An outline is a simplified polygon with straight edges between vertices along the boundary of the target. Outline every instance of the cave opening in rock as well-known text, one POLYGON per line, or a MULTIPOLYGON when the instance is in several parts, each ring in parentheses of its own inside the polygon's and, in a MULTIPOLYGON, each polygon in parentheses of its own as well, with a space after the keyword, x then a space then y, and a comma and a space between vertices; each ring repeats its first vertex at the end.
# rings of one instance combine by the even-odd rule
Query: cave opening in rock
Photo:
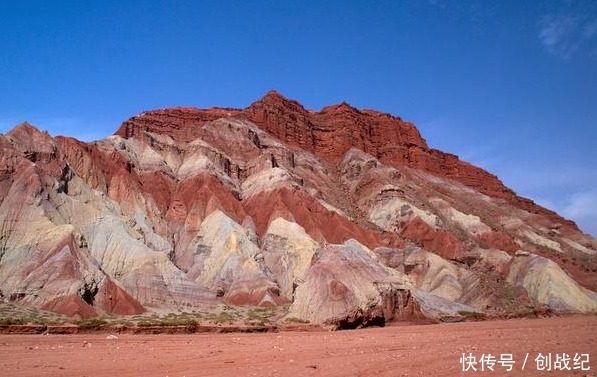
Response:
POLYGON ((349 330, 362 328, 369 327, 385 327, 385 320, 383 316, 377 316, 369 318, 361 316, 355 318, 347 318, 338 322, 337 326, 337 330, 349 330))

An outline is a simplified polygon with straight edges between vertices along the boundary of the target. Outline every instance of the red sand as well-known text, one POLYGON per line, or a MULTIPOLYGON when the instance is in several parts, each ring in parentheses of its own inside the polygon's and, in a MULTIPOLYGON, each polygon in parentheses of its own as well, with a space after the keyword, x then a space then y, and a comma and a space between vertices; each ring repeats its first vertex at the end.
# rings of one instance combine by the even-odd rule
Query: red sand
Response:
POLYGON ((288 332, 257 334, 138 335, 119 335, 117 339, 107 339, 107 334, 73 335, 0 335, 0 375, 7 376, 418 376, 488 375, 493 376, 547 375, 552 376, 597 376, 597 364, 593 358, 597 358, 597 316, 571 316, 540 319, 527 319, 434 325, 402 326, 338 332, 288 332), (588 370, 538 372, 535 359, 539 353, 568 354, 589 354, 588 370), (509 373, 497 364, 494 372, 462 372, 460 358, 463 352, 470 353, 478 359, 483 354, 491 353, 499 359, 501 353, 512 354, 515 361, 514 370, 509 373), (520 369, 528 351, 529 356, 524 372, 520 369))

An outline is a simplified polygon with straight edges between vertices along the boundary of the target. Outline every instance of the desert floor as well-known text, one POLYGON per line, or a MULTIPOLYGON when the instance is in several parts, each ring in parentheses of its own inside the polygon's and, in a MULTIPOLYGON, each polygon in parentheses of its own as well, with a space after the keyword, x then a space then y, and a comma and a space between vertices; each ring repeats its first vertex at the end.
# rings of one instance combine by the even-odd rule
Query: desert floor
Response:
POLYGON ((104 333, 85 335, 0 335, 0 376, 418 376, 447 376, 462 375, 513 376, 532 375, 555 376, 597 376, 597 316, 569 316, 538 319, 525 319, 413 326, 396 326, 337 332, 287 332, 256 334, 137 335, 118 335, 117 339, 104 333), (550 364, 553 370, 555 360, 569 354, 570 362, 555 365, 558 370, 540 371, 537 361, 538 354, 552 356, 550 364), (483 354, 495 357, 494 371, 481 370, 481 358, 483 354), (475 366, 477 371, 470 370, 463 372, 462 353, 472 357, 465 366, 475 366), (506 359, 511 353, 514 364, 511 372, 498 361, 506 359))

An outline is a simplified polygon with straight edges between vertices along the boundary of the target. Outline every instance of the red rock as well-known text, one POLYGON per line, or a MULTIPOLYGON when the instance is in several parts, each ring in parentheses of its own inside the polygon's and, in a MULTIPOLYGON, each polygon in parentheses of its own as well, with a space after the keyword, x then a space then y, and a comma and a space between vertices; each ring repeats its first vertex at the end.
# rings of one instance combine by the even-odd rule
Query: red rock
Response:
POLYGON ((511 237, 504 233, 495 231, 484 233, 477 238, 481 247, 488 248, 494 248, 498 249, 503 250, 511 254, 518 250, 520 247, 511 237))
MULTIPOLYGON (((236 305, 278 305, 287 302, 301 278, 282 274, 288 262, 276 249, 275 236, 271 236, 267 260, 261 255, 268 226, 278 217, 299 224, 312 239, 308 245, 342 244, 353 238, 370 249, 383 245, 394 259, 400 249, 415 244, 446 259, 462 260, 474 252, 481 258, 484 250, 493 250, 485 263, 491 268, 494 259, 505 266, 515 250, 524 249, 554 260, 572 277, 589 289, 597 289, 596 239, 582 234, 572 222, 517 195, 492 174, 460 160, 457 156, 430 148, 411 122, 372 110, 361 110, 342 102, 314 112, 272 90, 245 109, 172 108, 145 112, 125 121, 111 138, 87 144, 68 137, 53 137, 24 122, 0 140, 0 294, 26 304, 83 317, 104 313, 135 314, 151 306, 183 307, 218 301, 236 305), (207 260, 211 241, 199 233, 206 216, 221 210, 227 223, 213 225, 211 234, 219 240, 216 260, 207 260), (199 284, 204 270, 210 269, 210 288, 199 284), (250 274, 233 274, 246 263, 251 264, 250 274), (221 280, 227 283, 223 293, 213 289, 221 280), (280 297, 280 285, 284 285, 285 293, 280 297)), ((332 297, 342 297, 349 313, 351 285, 325 274, 340 267, 322 263, 321 278, 332 297)), ((394 286, 376 292, 394 309, 395 299, 407 303, 409 316, 418 310, 406 289, 398 295, 394 286)), ((352 323, 385 310, 380 305, 374 313, 352 312, 352 323)), ((420 303, 440 306, 444 304, 419 292, 420 303)), ((480 290, 462 294, 473 303, 472 296, 487 294, 480 290)), ((301 253, 300 245, 286 253, 301 253)), ((492 282, 507 291, 502 281, 492 282)), ((386 319, 394 315, 392 310, 383 314, 386 319)), ((357 262, 346 268, 361 268, 357 262)))
POLYGON ((145 312, 146 310, 138 301, 133 298, 120 286, 115 283, 110 279, 106 279, 101 286, 95 297, 95 304, 107 312, 114 315, 130 315, 139 314, 145 312))
POLYGON ((287 99, 275 91, 271 91, 264 97, 240 113, 239 117, 245 117, 288 144, 310 151, 334 161, 339 160, 351 147, 355 147, 375 157, 384 163, 397 167, 406 166, 426 171, 438 176, 453 179, 492 197, 505 199, 509 202, 530 212, 549 217, 553 222, 561 222, 577 229, 575 224, 542 207, 527 199, 518 197, 512 190, 508 188, 494 175, 459 159, 458 156, 429 148, 413 124, 391 115, 371 110, 360 111, 345 103, 326 107, 319 112, 308 112, 298 102, 287 99))
POLYGON ((41 309, 64 314, 73 317, 78 317, 82 319, 97 317, 98 313, 94 309, 78 296, 74 295, 63 297, 58 297, 47 303, 42 306, 41 309))
POLYGON ((353 238, 371 247, 388 246, 401 247, 404 243, 394 235, 383 235, 378 232, 360 227, 347 219, 327 209, 311 197, 300 191, 293 191, 286 189, 280 189, 269 192, 262 193, 249 198, 244 204, 247 212, 254 220, 258 235, 263 236, 270 222, 279 216, 287 220, 299 223, 313 239, 318 240, 322 237, 326 242, 338 244, 348 239, 353 238))
POLYGON ((147 131, 159 134, 171 136, 175 140, 179 142, 189 142, 201 135, 201 125, 220 118, 233 116, 237 114, 240 110, 227 108, 215 108, 204 110, 188 107, 179 107, 149 111, 133 117, 123 123, 115 134, 125 138, 145 138, 143 133, 147 131))
POLYGON ((441 256, 446 259, 458 259, 462 256, 463 248, 461 243, 452 233, 445 231, 436 231, 418 217, 417 217, 408 223, 401 233, 402 236, 441 256))

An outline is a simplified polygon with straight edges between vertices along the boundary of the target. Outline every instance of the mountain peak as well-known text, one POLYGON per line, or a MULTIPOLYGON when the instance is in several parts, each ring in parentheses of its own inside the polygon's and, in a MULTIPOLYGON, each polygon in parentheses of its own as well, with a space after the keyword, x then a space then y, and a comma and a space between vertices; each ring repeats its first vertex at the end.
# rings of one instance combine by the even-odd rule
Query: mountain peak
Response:
POLYGON ((298 101, 290 99, 275 90, 270 90, 260 99, 251 104, 245 111, 251 111, 255 110, 259 111, 259 109, 264 108, 271 110, 305 114, 309 113, 298 101))
POLYGON ((42 131, 35 126, 25 121, 16 126, 11 130, 6 135, 20 141, 20 143, 30 145, 30 147, 34 147, 36 145, 47 144, 51 143, 51 137, 47 131, 42 131))
POLYGON ((47 134, 47 131, 43 131, 43 132, 35 126, 30 123, 26 121, 25 121, 18 124, 11 130, 6 134, 9 135, 16 136, 17 134, 21 134, 25 133, 31 135, 44 133, 47 134))
POLYGON ((347 102, 345 101, 340 102, 340 103, 323 107, 320 112, 321 113, 331 113, 335 114, 342 113, 361 113, 361 111, 351 105, 347 102))
POLYGON ((273 98, 286 99, 286 97, 275 89, 271 89, 273 90, 269 90, 262 98, 273 98))

